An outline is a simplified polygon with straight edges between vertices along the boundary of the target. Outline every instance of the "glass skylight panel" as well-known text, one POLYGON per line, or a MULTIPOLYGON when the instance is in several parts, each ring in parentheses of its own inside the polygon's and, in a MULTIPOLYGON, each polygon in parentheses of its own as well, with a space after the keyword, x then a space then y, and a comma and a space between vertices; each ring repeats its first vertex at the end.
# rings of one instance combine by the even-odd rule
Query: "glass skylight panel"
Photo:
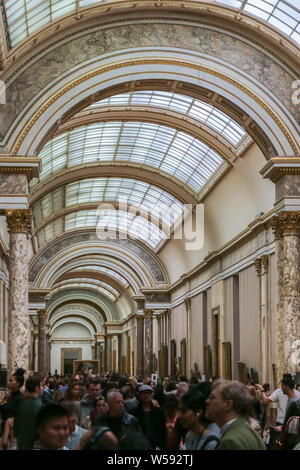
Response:
POLYGON ((74 268, 69 272, 80 271, 94 271, 99 272, 110 275, 111 276, 119 280, 122 284, 126 285, 127 281, 119 274, 115 271, 111 269, 102 266, 94 265, 85 265, 83 266, 75 268, 74 268))
MULTIPOLYGON (((113 148, 109 142, 110 154, 110 161, 131 161, 161 169, 173 175, 185 156, 189 162, 189 166, 195 168, 204 157, 209 158, 212 153, 206 145, 189 135, 171 128, 150 123, 138 122, 101 122, 92 125, 84 126, 71 130, 56 138, 55 142, 46 144, 40 155, 44 166, 40 178, 42 180, 67 166, 69 168, 75 165, 84 164, 91 162, 103 161, 102 156, 106 146, 106 141, 103 142, 102 137, 106 131, 114 133, 115 146, 113 148), (76 153, 73 147, 74 138, 76 142, 76 153), (82 140, 77 140, 79 135, 82 140)), ((208 179, 222 162, 222 158, 218 156, 211 162, 211 174, 206 174, 208 179)), ((203 184, 199 175, 198 191, 203 184)), ((189 184, 187 178, 181 181, 189 184)))
MULTIPOLYGON (((140 106, 152 106, 169 109, 190 116, 195 119, 199 120, 206 123, 218 132, 224 135, 225 138, 235 145, 239 142, 241 138, 245 136, 246 132, 233 120, 221 111, 206 103, 196 99, 183 95, 175 93, 156 91, 136 91, 138 92, 127 93, 116 95, 106 99, 98 101, 87 108, 88 109, 98 108, 102 106, 123 106, 127 105, 140 106)), ((151 133, 149 129, 148 136, 151 133)))

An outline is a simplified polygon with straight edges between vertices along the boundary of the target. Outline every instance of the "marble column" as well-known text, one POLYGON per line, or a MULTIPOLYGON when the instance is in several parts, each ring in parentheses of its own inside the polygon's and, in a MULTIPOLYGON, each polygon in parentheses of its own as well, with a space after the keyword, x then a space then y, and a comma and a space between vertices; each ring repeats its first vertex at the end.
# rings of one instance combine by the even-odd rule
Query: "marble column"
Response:
POLYGON ((112 370, 112 337, 110 334, 106 333, 105 340, 105 365, 106 371, 111 372, 112 370))
POLYGON ((161 328, 162 314, 158 314, 156 315, 157 323, 157 327, 158 343, 158 351, 160 350, 162 346, 161 335, 161 328))
POLYGON ((279 379, 283 373, 287 372, 294 374, 300 370, 300 212, 292 212, 286 211, 278 214, 272 221, 272 226, 275 231, 277 262, 277 289, 278 293, 277 304, 277 376, 279 379))
POLYGON ((38 371, 41 376, 44 377, 46 373, 46 314, 45 310, 39 310, 38 313, 38 324, 39 328, 38 341, 38 371))
POLYGON ((122 345, 123 335, 121 334, 119 334, 117 335, 118 339, 118 369, 117 369, 119 374, 121 374, 123 373, 122 368, 122 345))
POLYGON ((142 315, 138 315, 136 316, 137 328, 137 375, 139 376, 143 376, 144 374, 144 316, 142 315))
POLYGON ((13 372, 18 368, 23 367, 27 372, 30 368, 29 359, 29 346, 30 342, 29 331, 28 298, 28 248, 27 235, 30 231, 31 227, 31 214, 30 210, 6 210, 6 216, 7 224, 10 235, 9 254, 9 277, 10 281, 9 290, 9 306, 8 329, 8 369, 9 373, 13 372))
POLYGON ((51 346, 50 339, 51 337, 49 329, 51 325, 47 324, 46 339, 46 371, 47 375, 50 371, 51 373, 51 346))
POLYGON ((191 376, 192 362, 191 353, 192 349, 191 344, 191 333, 192 329, 191 320, 191 299, 189 298, 184 299, 186 311, 187 325, 186 339, 187 351, 186 357, 187 361, 186 367, 187 375, 189 378, 191 376))
POLYGON ((144 325, 145 331, 145 353, 144 372, 146 376, 150 376, 153 371, 153 363, 152 365, 153 359, 153 323, 152 325, 153 319, 153 310, 151 309, 145 309, 144 312, 145 321, 144 325))

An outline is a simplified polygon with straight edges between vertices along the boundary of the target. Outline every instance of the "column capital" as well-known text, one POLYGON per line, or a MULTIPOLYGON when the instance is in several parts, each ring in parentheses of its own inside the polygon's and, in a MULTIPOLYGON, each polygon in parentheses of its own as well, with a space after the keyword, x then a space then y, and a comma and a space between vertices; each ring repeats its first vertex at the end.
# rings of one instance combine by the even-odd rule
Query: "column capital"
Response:
POLYGON ((284 211, 279 213, 271 219, 271 225, 275 235, 276 239, 282 238, 289 235, 300 235, 300 211, 284 211))
POLYGON ((187 312, 190 310, 191 306, 191 298, 186 298, 184 299, 185 307, 187 312))
POLYGON ((38 316, 39 320, 40 318, 42 319, 46 318, 46 310, 44 309, 40 309, 36 312, 38 312, 38 316))
POLYGON ((139 325, 139 323, 143 323, 144 321, 144 317, 145 319, 144 315, 136 315, 136 321, 139 325))
POLYGON ((261 274, 261 260, 262 259, 258 258, 254 260, 254 263, 257 274, 257 276, 260 276, 261 274))
POLYGON ((144 315, 145 319, 150 318, 152 318, 154 310, 152 309, 144 309, 144 315))
POLYGON ((30 233, 32 229, 32 213, 31 209, 26 209, 22 210, 5 210, 7 224, 9 231, 17 233, 21 232, 30 233))
POLYGON ((263 274, 264 274, 268 273, 269 265, 269 256, 267 255, 262 255, 261 260, 261 264, 263 271, 262 275, 263 274))

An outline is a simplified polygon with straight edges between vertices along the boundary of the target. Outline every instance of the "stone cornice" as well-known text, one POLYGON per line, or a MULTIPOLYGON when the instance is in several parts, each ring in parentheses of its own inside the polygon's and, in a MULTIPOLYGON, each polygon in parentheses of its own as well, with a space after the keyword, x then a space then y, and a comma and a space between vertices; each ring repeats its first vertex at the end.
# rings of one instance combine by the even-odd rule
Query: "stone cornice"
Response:
POLYGON ((36 157, 11 156, 2 154, 0 154, 0 173, 26 174, 29 180, 38 177, 41 171, 41 159, 36 157))
POLYGON ((32 229, 32 213, 30 209, 24 210, 7 210, 6 213, 7 226, 9 231, 15 233, 30 233, 32 229))
POLYGON ((274 157, 270 159, 260 172, 263 178, 267 178, 271 180, 274 184, 281 176, 286 175, 291 175, 300 174, 300 156, 288 156, 286 157, 274 157))

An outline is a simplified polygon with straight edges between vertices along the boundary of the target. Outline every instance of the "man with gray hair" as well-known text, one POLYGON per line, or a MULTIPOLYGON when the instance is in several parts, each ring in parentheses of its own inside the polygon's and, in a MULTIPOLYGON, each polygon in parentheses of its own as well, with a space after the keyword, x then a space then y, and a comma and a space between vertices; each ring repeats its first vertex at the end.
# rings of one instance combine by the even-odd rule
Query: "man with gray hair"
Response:
POLYGON ((108 411, 100 416, 96 417, 95 424, 97 426, 106 426, 112 431, 119 441, 119 445, 120 449, 126 448, 126 444, 127 436, 131 433, 141 433, 141 429, 138 422, 136 418, 125 411, 124 406, 124 402, 123 397, 119 390, 113 389, 107 395, 107 401, 108 411))
POLYGON ((207 401, 206 417, 218 425, 222 436, 217 446, 216 450, 266 450, 265 445, 259 434, 251 428, 247 420, 251 415, 251 407, 250 396, 247 387, 241 383, 236 381, 216 380, 213 385, 211 392, 207 401))

